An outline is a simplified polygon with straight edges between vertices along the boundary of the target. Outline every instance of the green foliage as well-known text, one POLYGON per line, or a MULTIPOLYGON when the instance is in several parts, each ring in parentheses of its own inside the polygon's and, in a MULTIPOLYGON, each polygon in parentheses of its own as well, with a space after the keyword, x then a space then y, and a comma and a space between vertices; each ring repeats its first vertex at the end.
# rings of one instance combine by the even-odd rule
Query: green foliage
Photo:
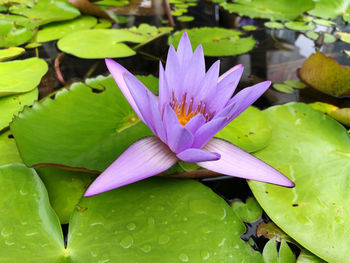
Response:
POLYGON ((314 3, 316 3, 315 8, 308 12, 312 15, 320 17, 325 19, 334 18, 340 15, 343 15, 343 19, 348 22, 350 21, 350 1, 348 0, 319 0, 314 3))
POLYGON ((239 217, 245 222, 250 223, 255 221, 259 219, 262 215, 262 209, 255 199, 256 198, 250 197, 246 200, 246 203, 237 200, 232 202, 231 206, 232 208, 239 217))
POLYGON ((25 52, 25 49, 18 47, 10 47, 6 49, 0 49, 0 62, 5 61, 9 59, 13 58, 22 54, 25 52))

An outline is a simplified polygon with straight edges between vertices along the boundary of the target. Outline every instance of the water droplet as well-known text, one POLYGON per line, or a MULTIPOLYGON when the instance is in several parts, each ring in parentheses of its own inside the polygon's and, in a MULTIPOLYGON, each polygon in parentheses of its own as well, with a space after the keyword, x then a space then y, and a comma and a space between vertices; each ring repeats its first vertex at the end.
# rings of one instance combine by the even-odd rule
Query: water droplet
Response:
POLYGON ((223 220, 226 216, 226 209, 220 206, 216 203, 209 200, 203 200, 205 199, 201 200, 192 200, 189 202, 189 206, 192 211, 198 214, 205 215, 209 216, 216 219, 223 220))
POLYGON ((205 260, 209 259, 210 255, 211 254, 207 251, 203 251, 205 250, 201 251, 200 256, 201 254, 202 259, 205 260))
POLYGON ((226 242, 226 238, 223 238, 219 244, 218 243, 218 247, 220 247, 224 246, 225 242, 226 242))
POLYGON ((170 238, 169 236, 165 235, 160 235, 158 239, 158 243, 162 245, 163 245, 169 242, 170 238))
POLYGON ((20 195, 24 196, 27 195, 28 195, 28 191, 24 190, 25 189, 20 189, 20 192, 19 190, 20 195))
POLYGON ((186 254, 182 253, 179 255, 179 259, 183 262, 188 262, 189 260, 189 258, 186 254))
POLYGON ((94 222, 96 223, 91 223, 90 226, 103 225, 105 225, 101 222, 94 222))
POLYGON ((189 218, 185 217, 184 216, 183 221, 187 222, 185 221, 188 221, 188 219, 189 218))
POLYGON ((126 227, 127 227, 127 229, 131 231, 136 229, 136 224, 132 222, 130 223, 128 223, 126 227))
POLYGON ((206 234, 208 234, 212 232, 208 227, 204 226, 200 228, 202 230, 200 231, 206 234))
POLYGON ((124 248, 128 248, 132 246, 134 241, 132 237, 132 236, 129 235, 127 236, 120 241, 120 245, 124 248))
POLYGON ((141 249, 143 252, 147 253, 151 251, 151 246, 147 244, 146 244, 142 246, 141 249))

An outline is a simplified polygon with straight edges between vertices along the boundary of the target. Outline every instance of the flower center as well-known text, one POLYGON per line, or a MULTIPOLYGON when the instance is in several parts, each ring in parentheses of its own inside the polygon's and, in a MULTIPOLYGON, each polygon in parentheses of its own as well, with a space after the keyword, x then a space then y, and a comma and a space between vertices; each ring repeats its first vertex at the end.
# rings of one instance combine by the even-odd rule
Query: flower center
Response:
POLYGON ((212 118, 214 114, 206 112, 206 103, 200 102, 194 109, 194 101, 192 97, 189 102, 189 104, 186 99, 187 95, 186 92, 183 96, 181 101, 177 101, 177 100, 173 91, 172 96, 170 101, 170 105, 176 114, 178 118, 179 122, 182 126, 185 126, 188 122, 192 118, 198 114, 202 114, 206 120, 207 121, 208 121, 212 118))

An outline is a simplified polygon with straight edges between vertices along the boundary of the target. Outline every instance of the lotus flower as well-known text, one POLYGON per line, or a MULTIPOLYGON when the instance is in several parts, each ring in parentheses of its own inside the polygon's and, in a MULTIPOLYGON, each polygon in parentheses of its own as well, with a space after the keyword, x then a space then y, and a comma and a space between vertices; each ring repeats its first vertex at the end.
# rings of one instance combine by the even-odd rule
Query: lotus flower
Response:
POLYGON ((219 67, 220 61, 215 62, 206 73, 203 50, 200 44, 193 54, 188 35, 184 33, 179 43, 177 52, 172 45, 169 49, 165 71, 161 62, 159 68, 159 97, 157 97, 134 76, 123 67, 111 59, 106 59, 106 65, 126 98, 140 119, 151 129, 155 136, 145 137, 135 142, 118 157, 90 186, 84 196, 91 196, 147 178, 165 171, 180 160, 187 162, 195 163, 201 167, 222 174, 265 182, 290 187, 294 186, 293 182, 276 170, 260 160, 227 141, 212 137, 252 104, 267 90, 271 83, 269 80, 244 89, 231 98, 243 72, 243 65, 237 65, 219 77, 219 67))

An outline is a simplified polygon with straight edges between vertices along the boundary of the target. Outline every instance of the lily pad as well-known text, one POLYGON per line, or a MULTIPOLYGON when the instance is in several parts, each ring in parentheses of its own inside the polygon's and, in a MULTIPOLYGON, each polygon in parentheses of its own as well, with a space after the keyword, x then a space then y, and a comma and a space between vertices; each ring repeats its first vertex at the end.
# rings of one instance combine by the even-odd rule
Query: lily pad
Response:
POLYGON ((222 138, 229 141, 234 144, 245 150, 245 151, 252 152, 258 151, 267 146, 271 137, 272 132, 271 128, 268 123, 266 118, 262 112, 256 108, 250 107, 230 123, 223 129, 216 134, 216 137, 222 138))
POLYGON ((97 20, 95 17, 89 16, 81 16, 76 19, 68 21, 51 23, 44 26, 38 31, 36 39, 37 42, 46 42, 59 39, 68 34, 79 30, 92 28, 93 27, 97 24, 97 20))
POLYGON ((272 239, 268 241, 268 242, 265 246, 263 252, 264 263, 294 263, 296 262, 295 257, 293 253, 286 242, 283 240, 281 241, 281 245, 279 249, 279 252, 277 254, 277 244, 275 239, 272 239))
POLYGON ((350 33, 342 32, 336 32, 336 34, 340 36, 340 40, 346 43, 350 43, 350 33))
POLYGON ((284 25, 282 23, 270 21, 271 22, 265 22, 264 24, 267 28, 276 29, 283 29, 284 27, 284 25))
POLYGON ((242 26, 242 29, 246 31, 253 31, 257 30, 258 27, 254 25, 246 25, 242 26))
POLYGON ((317 24, 325 26, 330 27, 334 26, 336 23, 332 21, 328 20, 320 19, 314 19, 313 22, 317 24))
POLYGON ((9 9, 10 13, 17 14, 30 18, 32 20, 36 20, 40 22, 40 24, 44 24, 56 21, 70 20, 80 15, 79 10, 66 1, 59 0, 55 1, 49 0, 42 0, 34 2, 36 3, 32 6, 20 5, 12 5, 9 9))
POLYGON ((315 8, 309 11, 308 13, 314 16, 317 16, 326 19, 334 18, 340 15, 343 15, 343 19, 348 22, 350 21, 350 1, 348 0, 317 0, 319 1, 315 1, 315 8))
POLYGON ((318 32, 316 32, 310 31, 306 33, 306 36, 311 39, 316 41, 319 38, 320 34, 321 33, 323 34, 323 42, 326 43, 333 43, 337 40, 335 36, 326 32, 318 32))
MULTIPOLYGON (((55 99, 48 98, 41 103, 36 103, 31 109, 27 108, 14 121, 11 126, 23 160, 29 166, 46 163, 59 164, 72 167, 85 168, 91 170, 103 171, 110 164, 132 143, 144 136, 153 135, 148 127, 140 121, 111 76, 87 80, 86 83, 76 83, 68 90, 63 90, 56 95, 55 99), (95 94, 94 90, 101 92, 95 94)), ((155 90, 155 87, 148 84, 149 88, 155 90)))
POLYGON ((10 131, 8 131, 0 133, 0 166, 9 164, 22 163, 22 161, 17 149, 17 147, 14 139, 10 131))
MULTIPOLYGON (((110 28, 112 26, 112 22, 108 21, 110 20, 104 19, 99 19, 97 24, 93 27, 96 28, 110 28)), ((119 24, 119 21, 118 22, 119 24)))
POLYGON ((336 120, 348 126, 350 126, 350 108, 339 108, 336 106, 330 104, 319 102, 314 102, 316 103, 311 103, 310 106, 317 110, 318 110, 330 116, 336 120))
POLYGON ((241 38, 240 36, 242 33, 238 31, 230 29, 219 28, 213 27, 204 27, 200 28, 196 28, 179 31, 169 37, 168 42, 176 47, 182 35, 186 30, 191 41, 192 47, 195 48, 200 44, 202 44, 205 56, 231 56, 245 53, 251 50, 255 45, 255 40, 251 37, 245 37, 241 38))
POLYGON ((194 20, 194 17, 192 16, 180 16, 176 19, 179 21, 184 22, 189 22, 194 20))
POLYGON ((283 82, 285 83, 284 84, 288 85, 293 88, 296 89, 302 89, 308 87, 305 84, 299 81, 293 80, 287 80, 283 82))
POLYGON ((26 105, 32 105, 38 98, 38 93, 39 95, 38 89, 35 89, 29 92, 17 95, 8 96, 4 97, 0 97, 0 110, 1 114, 0 119, 0 131, 5 128, 9 126, 9 124, 17 113, 21 111, 26 105))
POLYGON ((9 95, 13 94, 17 94, 27 92, 35 89, 40 82, 42 77, 47 73, 48 67, 45 61, 41 59, 37 58, 29 58, 29 59, 13 61, 5 62, 0 62, 0 71, 2 75, 0 79, 0 97, 9 95))
POLYGON ((16 57, 24 53, 25 51, 25 49, 18 47, 10 47, 6 49, 0 49, 0 62, 5 61, 12 58, 16 57))
POLYGON ((264 111, 273 129, 272 138, 269 145, 254 155, 276 168, 295 182, 295 188, 290 189, 262 183, 250 181, 249 184, 255 197, 264 210, 275 223, 290 236, 304 247, 321 258, 329 262, 346 262, 348 258, 348 249, 350 242, 348 232, 350 228, 349 220, 350 212, 348 189, 348 179, 350 175, 350 137, 346 129, 340 124, 329 117, 313 109, 308 105, 300 103, 291 103, 286 105, 272 107, 264 111))
POLYGON ((282 83, 275 83, 274 85, 273 83, 273 88, 283 93, 293 94, 294 92, 294 91, 293 87, 290 86, 286 84, 282 83))
POLYGON ((350 71, 349 67, 343 66, 337 63, 333 58, 325 56, 322 52, 317 52, 311 55, 303 64, 299 71, 299 76, 303 82, 307 83, 310 86, 325 93, 337 96, 344 96, 350 94, 350 86, 347 84, 350 83, 350 71))
POLYGON ((265 18, 273 20, 278 20, 287 21, 296 19, 298 16, 314 7, 314 2, 310 0, 297 0, 293 1, 283 0, 276 1, 272 0, 237 0, 233 3, 225 2, 221 4, 222 7, 232 13, 237 13, 241 16, 247 16, 253 18, 265 18))
POLYGON ((295 21, 291 21, 293 22, 289 22, 285 23, 285 27, 292 30, 299 31, 305 31, 312 30, 316 27, 315 26, 314 24, 310 24, 305 22, 295 21))
POLYGON ((51 205, 60 219, 61 224, 65 224, 69 223, 69 220, 79 201, 83 195, 89 185, 97 176, 87 173, 83 172, 66 170, 61 168, 55 167, 45 166, 47 167, 39 167, 35 169, 44 183, 47 189, 51 205))
POLYGON ((251 223, 258 220, 262 215, 262 209, 255 199, 256 198, 250 197, 245 201, 247 202, 244 203, 238 200, 233 201, 231 205, 232 208, 235 212, 244 222, 251 223))

